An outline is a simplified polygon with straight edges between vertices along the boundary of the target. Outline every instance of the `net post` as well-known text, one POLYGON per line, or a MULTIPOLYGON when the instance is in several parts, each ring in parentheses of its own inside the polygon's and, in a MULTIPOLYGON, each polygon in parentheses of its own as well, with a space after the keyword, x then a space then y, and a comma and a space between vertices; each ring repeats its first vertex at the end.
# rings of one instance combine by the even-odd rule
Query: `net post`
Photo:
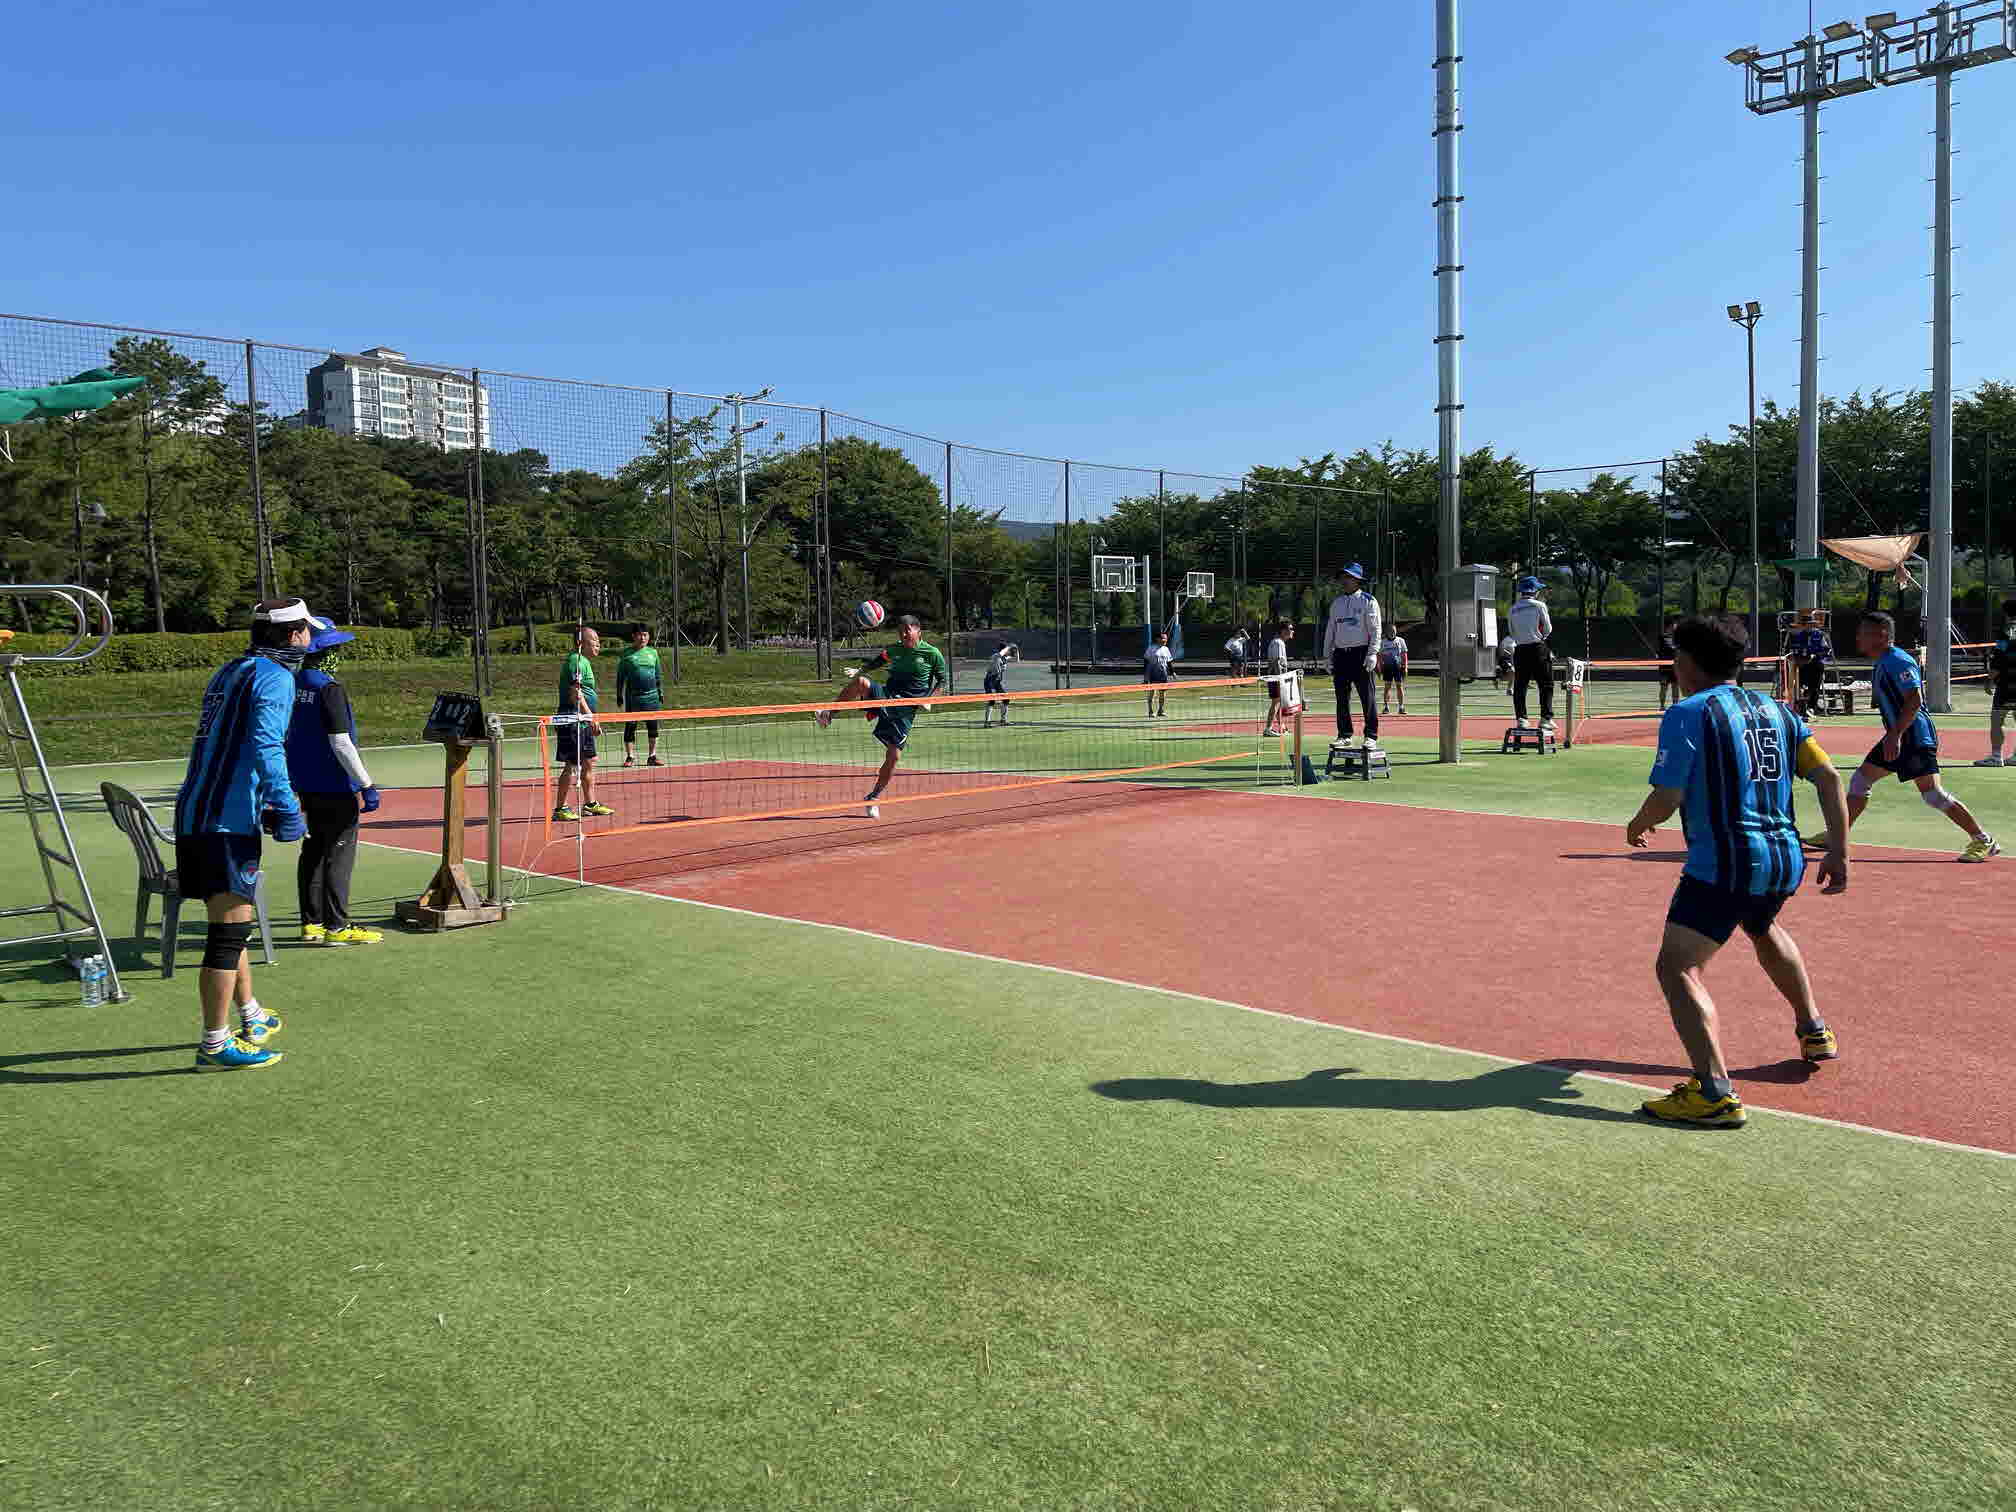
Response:
POLYGON ((1304 750, 1303 743, 1304 721, 1304 707, 1299 704, 1292 718, 1292 784, 1298 788, 1304 784, 1304 750))
POLYGON ((503 800, 503 736, 501 719, 492 713, 486 720, 488 770, 486 776, 487 811, 485 828, 487 853, 486 904, 500 905, 502 895, 502 828, 501 815, 503 800))

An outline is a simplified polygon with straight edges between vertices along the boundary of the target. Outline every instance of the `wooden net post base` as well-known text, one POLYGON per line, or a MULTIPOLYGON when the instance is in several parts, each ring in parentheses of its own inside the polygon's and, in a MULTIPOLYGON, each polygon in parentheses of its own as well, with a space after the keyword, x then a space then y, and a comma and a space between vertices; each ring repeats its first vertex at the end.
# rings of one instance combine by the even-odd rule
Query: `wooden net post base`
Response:
MULTIPOLYGON (((395 911, 399 921, 413 928, 438 931, 500 921, 507 915, 503 903, 483 900, 466 874, 465 857, 466 779, 471 745, 450 742, 446 747, 446 768, 444 782, 444 832, 440 867, 418 900, 397 903, 395 911)), ((498 760, 493 746, 492 761, 498 760)))

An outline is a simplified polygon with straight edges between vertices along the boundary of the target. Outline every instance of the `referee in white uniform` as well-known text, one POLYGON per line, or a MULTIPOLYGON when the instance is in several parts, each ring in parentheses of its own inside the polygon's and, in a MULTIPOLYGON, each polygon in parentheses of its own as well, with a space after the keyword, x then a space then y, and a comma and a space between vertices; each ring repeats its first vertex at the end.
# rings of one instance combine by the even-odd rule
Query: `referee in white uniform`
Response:
POLYGON ((1321 650, 1330 663, 1336 699, 1338 742, 1348 742, 1355 733, 1350 708, 1350 692, 1355 689, 1363 706, 1367 748, 1377 748, 1378 714, 1374 704, 1372 655, 1381 637, 1381 612, 1376 598, 1364 589, 1365 568, 1354 561, 1344 569, 1346 591, 1333 599, 1326 621, 1321 650))
POLYGON ((1522 577, 1516 585, 1518 598, 1506 614, 1514 649, 1514 709, 1517 725, 1523 729, 1527 723, 1527 698, 1529 685, 1538 682, 1542 730, 1551 732, 1555 728, 1553 713, 1553 680, 1550 651, 1546 642, 1553 629, 1548 609, 1538 596, 1545 587, 1536 576, 1522 577))

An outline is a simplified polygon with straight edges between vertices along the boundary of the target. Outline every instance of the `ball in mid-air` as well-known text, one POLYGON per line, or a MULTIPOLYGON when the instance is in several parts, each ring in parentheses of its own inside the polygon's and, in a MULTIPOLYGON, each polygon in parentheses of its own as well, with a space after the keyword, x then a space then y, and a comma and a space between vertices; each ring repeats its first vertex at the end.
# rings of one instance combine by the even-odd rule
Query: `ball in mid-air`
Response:
POLYGON ((883 624, 886 618, 886 610, 882 604, 870 598, 855 605, 854 614, 857 623, 864 629, 873 629, 883 624))

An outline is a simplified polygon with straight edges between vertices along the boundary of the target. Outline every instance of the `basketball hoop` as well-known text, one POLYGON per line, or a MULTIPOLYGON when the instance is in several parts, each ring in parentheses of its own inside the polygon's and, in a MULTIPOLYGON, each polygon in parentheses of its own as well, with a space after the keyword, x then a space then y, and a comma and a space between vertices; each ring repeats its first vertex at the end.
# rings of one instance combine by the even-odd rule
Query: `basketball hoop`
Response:
POLYGON ((1138 591, 1138 565, 1135 557, 1095 554, 1092 559, 1091 591, 1096 594, 1132 593, 1138 591))

